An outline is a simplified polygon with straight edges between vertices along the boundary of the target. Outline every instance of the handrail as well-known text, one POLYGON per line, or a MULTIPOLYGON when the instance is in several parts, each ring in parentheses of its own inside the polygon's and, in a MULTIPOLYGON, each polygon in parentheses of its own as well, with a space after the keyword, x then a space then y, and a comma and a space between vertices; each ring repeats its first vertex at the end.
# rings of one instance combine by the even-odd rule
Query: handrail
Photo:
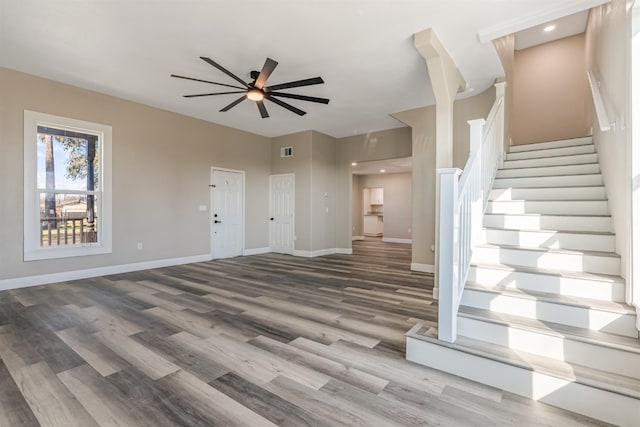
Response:
POLYGON ((504 83, 496 84, 497 96, 486 121, 482 119, 470 120, 470 154, 463 171, 457 168, 437 169, 440 176, 438 260, 439 309, 438 314, 438 336, 441 341, 454 342, 457 336, 457 314, 470 266, 473 247, 479 242, 482 225, 482 218, 497 169, 502 164, 504 133, 504 83))
POLYGON ((608 117, 602 95, 600 91, 599 82, 595 78, 591 71, 587 71, 588 78, 597 119, 601 131, 607 131, 611 129, 611 127, 615 126, 615 123, 611 123, 608 117))

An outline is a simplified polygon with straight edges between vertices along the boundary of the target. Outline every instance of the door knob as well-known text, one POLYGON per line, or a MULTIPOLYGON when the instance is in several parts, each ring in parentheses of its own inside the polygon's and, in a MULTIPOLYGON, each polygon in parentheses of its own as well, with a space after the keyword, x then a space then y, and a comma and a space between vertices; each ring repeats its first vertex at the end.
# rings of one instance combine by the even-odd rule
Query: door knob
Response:
POLYGON ((273 221, 274 219, 275 218, 271 217, 270 220, 273 221))
POLYGON ((214 219, 214 223, 217 223, 215 224, 220 223, 223 221, 215 220, 214 219))

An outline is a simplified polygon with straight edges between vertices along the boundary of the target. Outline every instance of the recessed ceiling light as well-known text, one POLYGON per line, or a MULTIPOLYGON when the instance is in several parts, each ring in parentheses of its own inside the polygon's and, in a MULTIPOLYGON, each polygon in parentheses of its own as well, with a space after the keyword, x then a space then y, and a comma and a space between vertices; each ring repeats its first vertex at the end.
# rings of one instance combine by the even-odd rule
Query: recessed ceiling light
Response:
POLYGON ((352 166, 357 166, 357 163, 356 162, 352 162, 351 165, 352 166))
POLYGON ((552 31, 557 27, 554 25, 549 25, 545 27, 544 28, 544 32, 548 32, 552 31))
POLYGON ((381 174, 382 173, 386 172, 386 170, 384 169, 380 169, 381 174))

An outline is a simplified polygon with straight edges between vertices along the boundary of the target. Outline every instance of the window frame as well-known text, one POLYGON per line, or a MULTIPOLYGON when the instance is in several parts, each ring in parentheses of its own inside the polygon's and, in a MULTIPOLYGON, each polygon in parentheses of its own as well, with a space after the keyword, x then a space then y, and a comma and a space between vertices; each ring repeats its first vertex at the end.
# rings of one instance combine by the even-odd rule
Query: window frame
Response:
MULTIPOLYGON (((24 220, 23 227, 24 261, 30 261, 104 254, 112 253, 112 197, 111 176, 112 154, 111 150, 112 142, 112 130, 111 126, 32 111, 24 109, 24 220), (40 193, 37 180, 37 142, 38 126, 67 129, 77 132, 99 135, 99 144, 100 178, 98 184, 99 188, 94 190, 99 199, 97 218, 98 242, 56 246, 40 246, 40 193)), ((73 193, 68 190, 59 190, 60 193, 73 193)))

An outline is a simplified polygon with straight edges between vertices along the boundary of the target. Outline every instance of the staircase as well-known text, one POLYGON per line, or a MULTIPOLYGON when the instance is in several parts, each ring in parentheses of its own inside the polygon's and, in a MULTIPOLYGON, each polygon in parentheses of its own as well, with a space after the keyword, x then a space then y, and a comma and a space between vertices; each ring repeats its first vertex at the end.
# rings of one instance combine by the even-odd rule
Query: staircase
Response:
POLYGON ((483 243, 474 247, 471 265, 458 313, 458 335, 454 344, 437 340, 437 330, 419 323, 407 333, 407 359, 617 425, 640 425, 640 345, 634 308, 624 303, 625 281, 620 276, 620 258, 615 252, 615 242, 605 191, 594 146, 591 137, 513 146, 496 176, 483 220, 483 243))

